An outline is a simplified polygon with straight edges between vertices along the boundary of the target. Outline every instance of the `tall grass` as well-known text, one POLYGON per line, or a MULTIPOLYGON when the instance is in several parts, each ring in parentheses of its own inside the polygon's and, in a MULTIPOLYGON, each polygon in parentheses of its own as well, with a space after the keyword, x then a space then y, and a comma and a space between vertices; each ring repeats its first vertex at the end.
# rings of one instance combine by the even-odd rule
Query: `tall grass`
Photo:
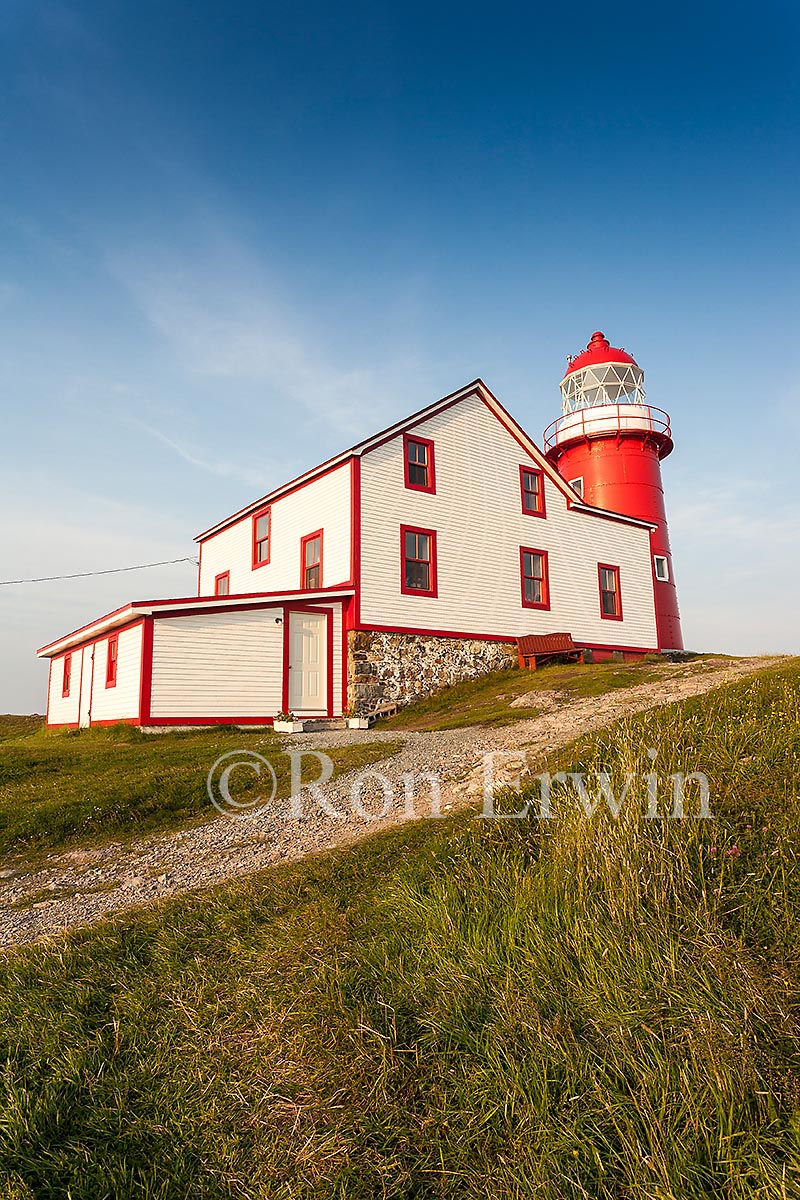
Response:
POLYGON ((800 670, 793 664, 727 689, 627 721, 568 750, 548 765, 555 770, 608 770, 617 781, 629 772, 704 770, 710 777, 713 820, 644 821, 645 788, 635 789, 617 821, 600 808, 589 821, 564 792, 554 821, 430 821, 382 835, 353 849, 168 904, 6 959, 0 994, 5 1069, 0 1097, 0 1193, 22 1198, 193 1197, 475 1198, 570 1200, 745 1200, 799 1195, 798 912, 800 881, 797 860, 800 670))

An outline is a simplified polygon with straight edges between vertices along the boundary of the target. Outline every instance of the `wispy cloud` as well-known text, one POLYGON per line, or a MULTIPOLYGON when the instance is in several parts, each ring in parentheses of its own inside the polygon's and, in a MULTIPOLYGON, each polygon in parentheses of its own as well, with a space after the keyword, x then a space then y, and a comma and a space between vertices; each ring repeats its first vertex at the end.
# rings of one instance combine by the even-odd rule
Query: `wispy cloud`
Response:
POLYGON ((203 457, 201 452, 180 443, 160 430, 137 418, 127 415, 120 418, 125 423, 144 432, 150 437, 172 450, 182 459, 191 465, 219 476, 237 479, 256 489, 263 487, 265 474, 263 465, 249 467, 245 464, 228 460, 203 457))
POLYGON ((305 419, 310 418, 346 438, 362 433, 365 405, 373 413, 385 405, 377 371, 369 365, 343 369, 325 349, 321 335, 312 331, 284 297, 253 264, 256 257, 223 233, 211 237, 203 262, 190 261, 151 251, 125 255, 114 253, 107 258, 108 270, 124 288, 185 371, 193 376, 262 386, 269 401, 299 409, 305 419))

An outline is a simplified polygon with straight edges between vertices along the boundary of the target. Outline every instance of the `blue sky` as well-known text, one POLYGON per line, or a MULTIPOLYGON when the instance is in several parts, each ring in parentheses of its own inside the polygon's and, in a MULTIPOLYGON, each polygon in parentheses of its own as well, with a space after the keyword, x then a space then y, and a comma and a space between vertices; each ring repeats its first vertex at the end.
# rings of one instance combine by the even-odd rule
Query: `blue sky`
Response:
MULTIPOLYGON (((686 644, 737 653, 800 649, 797 476, 800 394, 795 351, 798 323, 798 9, 794 3, 573 6, 211 3, 5 0, 0 12, 0 382, 4 431, 2 579, 113 567, 192 555, 194 534, 287 478, 479 375, 535 438, 557 414, 563 363, 600 327, 644 366, 649 399, 672 414, 677 449, 663 467, 686 644)), ((0 711, 43 711, 46 669, 32 657, 36 646, 129 599, 193 593, 195 568, 184 565, 94 580, 0 588, 0 711)))

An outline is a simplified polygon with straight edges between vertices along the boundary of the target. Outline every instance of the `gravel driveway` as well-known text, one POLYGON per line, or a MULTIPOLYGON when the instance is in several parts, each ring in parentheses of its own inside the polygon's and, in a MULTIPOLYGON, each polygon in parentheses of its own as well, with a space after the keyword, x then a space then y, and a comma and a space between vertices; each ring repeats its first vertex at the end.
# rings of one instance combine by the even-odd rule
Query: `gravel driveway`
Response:
POLYGON ((307 794, 302 797, 302 815, 291 814, 289 801, 266 804, 232 817, 220 815, 203 825, 170 834, 53 855, 33 871, 0 872, 0 948, 17 945, 95 921, 123 909, 249 873, 320 850, 352 842, 389 823, 426 815, 431 809, 431 787, 419 780, 411 810, 407 805, 405 776, 431 771, 441 779, 441 812, 471 801, 479 787, 481 755, 487 751, 529 748, 535 758, 621 717, 687 697, 736 680, 781 660, 758 658, 665 665, 660 680, 589 699, 567 700, 555 693, 537 691, 515 702, 539 708, 537 717, 499 728, 473 727, 444 732, 340 731, 295 735, 284 741, 286 750, 320 750, 359 742, 405 741, 400 752, 366 772, 348 772, 323 788, 326 811, 307 794), (358 775, 364 785, 356 795, 363 812, 354 811, 351 790, 358 775), (383 818, 373 816, 384 807, 386 787, 393 795, 383 818), (378 770, 387 782, 374 778, 378 770))

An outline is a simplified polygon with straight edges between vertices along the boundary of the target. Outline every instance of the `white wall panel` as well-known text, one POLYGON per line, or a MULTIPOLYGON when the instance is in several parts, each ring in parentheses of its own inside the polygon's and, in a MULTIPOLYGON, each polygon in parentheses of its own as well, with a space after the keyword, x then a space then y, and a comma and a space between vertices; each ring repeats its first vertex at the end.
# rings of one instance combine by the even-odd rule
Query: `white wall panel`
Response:
POLYGON ((269 608, 249 611, 198 614, 154 619, 151 712, 152 717, 273 717, 282 708, 283 624, 276 624, 276 618, 282 618, 282 608, 269 608))
MULTIPOLYGON (((119 636, 116 685, 109 688, 105 687, 108 644, 108 638, 104 638, 95 643, 94 649, 95 657, 93 676, 91 714, 92 723, 100 721, 111 721, 138 717, 140 705, 141 663, 143 637, 141 624, 131 628, 120 630, 119 636)), ((87 658, 91 651, 91 646, 86 649, 87 658)))
POLYGON ((68 697, 62 697, 64 661, 66 655, 62 654, 51 660, 49 677, 47 715, 48 725, 78 724, 80 688, 81 684, 82 648, 72 649, 70 693, 68 697))
POLYGON ((362 570, 361 623, 505 636, 564 631, 583 642, 653 648, 657 645, 648 530, 567 510, 566 498, 549 479, 545 479, 546 519, 521 513, 519 466, 530 461, 520 445, 477 396, 471 396, 418 426, 415 432, 435 442, 436 495, 405 488, 402 435, 362 457, 362 570), (401 594, 400 525, 404 524, 437 530, 438 599, 401 594), (519 553, 520 545, 548 551, 551 607, 547 612, 521 606, 519 553), (597 562, 620 566, 624 620, 618 621, 600 618, 597 562))
POLYGON ((348 582, 350 577, 351 511, 351 469, 349 461, 294 492, 272 503, 271 553, 269 563, 252 569, 252 515, 249 515, 202 543, 199 595, 213 595, 215 576, 230 570, 230 590, 232 594, 297 590, 301 585, 301 538, 312 532, 323 529, 323 587, 330 587, 348 582))

